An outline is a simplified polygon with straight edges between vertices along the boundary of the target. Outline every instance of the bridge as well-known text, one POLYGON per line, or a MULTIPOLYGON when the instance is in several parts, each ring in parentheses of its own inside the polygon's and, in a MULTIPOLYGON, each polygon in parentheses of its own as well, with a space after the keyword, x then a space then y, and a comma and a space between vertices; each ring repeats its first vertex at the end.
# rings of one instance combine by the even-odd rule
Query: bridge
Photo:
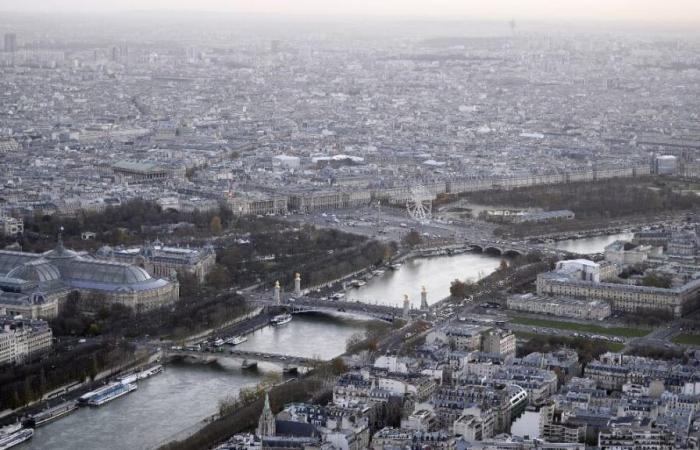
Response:
POLYGON ((467 240, 461 244, 457 244, 417 248, 408 253, 404 258, 433 256, 458 254, 467 251, 475 251, 483 253, 487 253, 502 256, 514 256, 523 255, 534 251, 545 252, 562 252, 559 250, 546 247, 542 245, 532 244, 527 244, 481 239, 467 240))
MULTIPOLYGON (((344 313, 368 317, 388 322, 392 322, 398 318, 403 318, 403 309, 385 305, 376 305, 357 301, 357 302, 327 300, 323 300, 307 297, 301 297, 292 302, 286 304, 288 311, 293 314, 308 313, 325 313, 329 314, 344 313)), ((418 312, 411 309, 410 313, 414 314, 418 312)))
POLYGON ((580 256, 574 253, 541 244, 527 243, 520 243, 480 239, 465 242, 465 246, 471 250, 501 256, 516 256, 523 255, 534 252, 547 253, 561 257, 568 258, 574 258, 580 256))
POLYGON ((221 346, 219 351, 208 352, 184 349, 175 351, 171 350, 167 351, 164 356, 171 359, 175 358, 192 359, 207 363, 218 361, 227 360, 237 362, 250 361, 275 363, 284 365, 286 367, 296 367, 300 366, 307 367, 311 367, 317 363, 319 359, 271 353, 231 349, 221 346))

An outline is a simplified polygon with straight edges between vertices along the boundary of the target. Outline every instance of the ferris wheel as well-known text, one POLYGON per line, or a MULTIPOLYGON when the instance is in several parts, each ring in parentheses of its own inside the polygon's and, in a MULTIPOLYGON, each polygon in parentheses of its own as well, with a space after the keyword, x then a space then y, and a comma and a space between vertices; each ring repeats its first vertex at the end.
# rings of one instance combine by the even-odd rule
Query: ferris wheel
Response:
POLYGON ((433 195, 422 185, 416 185, 410 189, 410 195, 407 201, 406 206, 409 216, 421 224, 425 224, 429 223, 432 217, 432 205, 433 195))

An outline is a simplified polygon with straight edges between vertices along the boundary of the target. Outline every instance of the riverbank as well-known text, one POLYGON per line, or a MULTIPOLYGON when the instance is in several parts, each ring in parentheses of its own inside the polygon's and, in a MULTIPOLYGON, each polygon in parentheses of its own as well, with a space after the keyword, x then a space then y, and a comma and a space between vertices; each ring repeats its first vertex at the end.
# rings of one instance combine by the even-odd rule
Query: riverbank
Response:
POLYGON ((6 410, 0 413, 0 425, 6 425, 20 420, 30 414, 37 413, 46 408, 51 407, 68 400, 76 400, 82 395, 103 385, 110 380, 114 380, 131 372, 147 368, 160 361, 160 353, 158 352, 144 356, 136 357, 131 361, 127 363, 107 369, 99 373, 92 379, 80 381, 72 382, 45 394, 41 399, 14 410, 6 410))

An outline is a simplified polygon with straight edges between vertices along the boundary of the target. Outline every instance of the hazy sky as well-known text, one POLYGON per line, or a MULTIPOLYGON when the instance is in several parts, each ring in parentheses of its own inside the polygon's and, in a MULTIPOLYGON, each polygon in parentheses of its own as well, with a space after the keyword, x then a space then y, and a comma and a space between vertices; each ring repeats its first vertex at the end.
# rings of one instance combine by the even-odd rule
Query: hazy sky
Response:
POLYGON ((362 15, 457 16, 476 18, 556 19, 617 20, 664 22, 673 21, 693 22, 700 21, 700 0, 0 0, 0 10, 11 11, 64 11, 75 10, 86 11, 145 10, 194 10, 289 14, 343 14, 362 15))

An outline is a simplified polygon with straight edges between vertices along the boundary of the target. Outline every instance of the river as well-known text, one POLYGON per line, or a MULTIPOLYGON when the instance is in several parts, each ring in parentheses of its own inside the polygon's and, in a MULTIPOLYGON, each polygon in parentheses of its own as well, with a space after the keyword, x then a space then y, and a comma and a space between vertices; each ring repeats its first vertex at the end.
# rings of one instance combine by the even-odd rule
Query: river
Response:
POLYGON ((633 233, 618 233, 620 234, 605 235, 586 238, 565 240, 559 241, 554 244, 556 248, 574 253, 585 254, 601 253, 607 245, 617 240, 631 240, 633 236, 633 233))
POLYGON ((401 306, 403 302, 403 297, 406 293, 414 307, 419 307, 421 286, 425 286, 428 293, 428 303, 432 304, 450 295, 450 283, 455 279, 475 281, 492 273, 500 265, 501 257, 475 253, 465 253, 459 255, 412 259, 405 262, 400 269, 395 271, 387 270, 384 275, 370 279, 364 287, 348 289, 347 295, 348 299, 395 306, 401 306))
MULTIPOLYGON (((184 363, 168 364, 164 373, 138 383, 138 390, 98 408, 81 408, 73 414, 37 429, 34 437, 31 441, 15 448, 21 449, 84 450, 92 449, 113 450, 152 448, 172 437, 177 433, 195 426, 203 419, 217 412, 220 400, 237 393, 240 388, 257 384, 267 371, 281 371, 281 367, 271 364, 261 364, 259 372, 244 372, 233 362, 226 361, 221 364, 203 365, 192 365, 184 363)), ((367 322, 319 316, 295 316, 292 322, 280 327, 267 327, 250 335, 248 342, 241 344, 237 348, 255 351, 281 353, 297 356, 331 358, 344 352, 346 343, 349 337, 366 329, 367 322)))
MULTIPOLYGON (((261 364, 258 372, 243 372, 233 362, 210 365, 170 364, 163 373, 139 383, 139 388, 134 392, 98 408, 83 408, 69 416, 37 429, 33 440, 16 449, 84 450, 91 449, 112 450, 151 448, 173 437, 179 432, 195 427, 201 420, 217 412, 220 400, 237 393, 241 387, 255 385, 267 371, 280 371, 281 367, 270 364, 261 364)), ((408 260, 399 270, 386 272, 383 276, 373 278, 362 288, 349 290, 348 298, 394 305, 402 303, 403 294, 408 294, 415 308, 420 305, 420 286, 426 286, 429 303, 434 303, 449 295, 450 282, 456 278, 475 280, 489 274, 499 266, 501 258, 483 254, 467 253, 459 255, 408 260)), ((367 322, 331 317, 297 315, 289 324, 279 327, 266 327, 248 336, 249 340, 237 347, 246 350, 328 359, 343 353, 349 337, 366 329, 367 322)), ((614 235, 559 242, 557 247, 582 253, 600 252, 606 244, 629 235, 614 235)), ((521 433, 532 430, 536 423, 535 417, 526 413, 514 428, 521 433)))

